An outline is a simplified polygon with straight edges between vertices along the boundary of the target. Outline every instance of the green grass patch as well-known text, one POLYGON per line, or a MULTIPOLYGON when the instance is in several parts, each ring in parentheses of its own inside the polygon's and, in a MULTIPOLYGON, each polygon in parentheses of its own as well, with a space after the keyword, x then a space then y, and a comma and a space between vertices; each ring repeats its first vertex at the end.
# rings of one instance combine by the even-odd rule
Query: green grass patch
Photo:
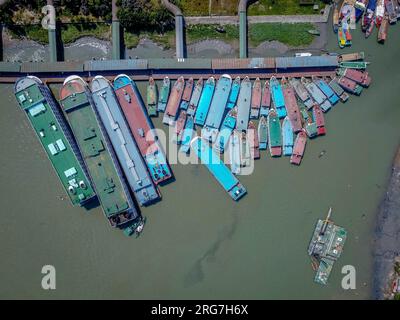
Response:
POLYGON ((19 39, 23 39, 24 38, 35 41, 42 44, 47 44, 48 42, 48 31, 45 29, 40 25, 28 25, 24 26, 20 25, 13 25, 8 27, 8 29, 12 37, 19 39))
POLYGON ((310 30, 315 28, 311 23, 298 23, 292 24, 284 23, 259 23, 257 24, 253 24, 249 26, 249 40, 253 46, 257 46, 261 43, 265 41, 278 41, 292 47, 298 47, 310 45, 314 38, 314 36, 306 31, 310 30))
POLYGON ((187 40, 188 43, 191 43, 203 40, 212 39, 222 40, 228 42, 229 42, 239 39, 239 30, 238 26, 232 25, 226 25, 222 28, 226 31, 222 32, 217 31, 218 25, 189 25, 186 30, 187 40))
POLYGON ((62 26, 61 37, 62 35, 62 40, 64 44, 68 44, 73 42, 82 37, 89 36, 104 40, 111 40, 111 25, 103 23, 99 24, 93 23, 88 24, 66 24, 62 26))
POLYGON ((165 49, 167 49, 171 48, 174 44, 175 36, 175 32, 173 31, 169 31, 163 34, 147 32, 142 32, 138 34, 136 34, 125 31, 124 34, 124 40, 125 46, 129 49, 131 49, 135 47, 139 44, 140 39, 146 38, 161 46, 165 49))

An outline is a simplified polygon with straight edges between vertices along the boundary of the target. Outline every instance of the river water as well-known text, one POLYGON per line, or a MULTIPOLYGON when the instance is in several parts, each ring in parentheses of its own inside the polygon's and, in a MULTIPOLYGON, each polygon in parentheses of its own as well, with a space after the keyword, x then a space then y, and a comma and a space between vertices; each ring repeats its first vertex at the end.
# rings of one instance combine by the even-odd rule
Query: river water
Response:
MULTIPOLYGON (((11 85, 0 85, 2 117, 0 117, 1 143, 0 172, 1 188, 0 255, 2 259, 0 266, 1 298, 35 298, 188 299, 274 299, 291 298, 314 299, 362 299, 371 297, 373 232, 377 208, 384 194, 392 159, 399 141, 398 84, 400 80, 400 33, 397 26, 391 26, 387 43, 383 46, 376 43, 375 37, 364 41, 359 30, 353 32, 354 44, 347 52, 365 50, 373 81, 372 86, 359 97, 352 96, 348 102, 334 107, 326 117, 327 135, 308 143, 301 167, 291 166, 287 158, 272 159, 262 151, 262 160, 257 160, 254 175, 239 177, 249 193, 237 203, 230 199, 205 168, 198 165, 172 165, 176 181, 161 188, 164 200, 141 211, 148 218, 145 230, 138 239, 129 238, 108 226, 99 207, 88 211, 70 205, 24 114, 19 109, 13 96, 11 85), (336 223, 347 228, 349 236, 342 257, 335 265, 328 285, 323 287, 313 282, 314 274, 306 251, 316 220, 325 216, 329 206, 333 206, 333 218, 336 223), (41 270, 43 265, 53 265, 56 269, 57 288, 51 292, 41 289, 41 270), (341 285, 343 265, 354 265, 357 272, 357 290, 342 290, 341 285), (317 157, 324 150, 325 156, 317 157)), ((329 50, 338 51, 335 37, 330 31, 329 50)), ((158 118, 154 125, 162 127, 158 118)))

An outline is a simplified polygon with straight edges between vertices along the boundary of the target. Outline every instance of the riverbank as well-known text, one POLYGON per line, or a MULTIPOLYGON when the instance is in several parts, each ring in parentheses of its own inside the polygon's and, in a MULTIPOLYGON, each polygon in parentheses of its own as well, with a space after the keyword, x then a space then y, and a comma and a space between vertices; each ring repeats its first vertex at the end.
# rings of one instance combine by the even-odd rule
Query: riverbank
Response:
POLYGON ((389 298, 393 279, 395 259, 400 256, 400 146, 393 162, 390 179, 385 196, 378 210, 377 220, 375 232, 373 253, 374 257, 374 266, 373 297, 376 299, 385 299, 389 298))

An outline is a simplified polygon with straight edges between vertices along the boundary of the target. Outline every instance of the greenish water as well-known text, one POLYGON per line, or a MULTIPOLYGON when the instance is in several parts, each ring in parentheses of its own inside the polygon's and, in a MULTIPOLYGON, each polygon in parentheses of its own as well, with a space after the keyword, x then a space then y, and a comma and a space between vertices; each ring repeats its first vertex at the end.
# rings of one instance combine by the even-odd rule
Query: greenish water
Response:
MULTIPOLYGON (((148 218, 145 230, 139 239, 127 238, 120 231, 110 228, 98 207, 89 211, 72 207, 66 200, 62 189, 24 114, 19 109, 12 95, 12 85, 0 85, 2 114, 0 118, 1 142, 0 172, 2 208, 0 222, 0 279, 1 283, 0 298, 97 298, 168 299, 181 298, 272 299, 291 298, 314 299, 358 299, 371 297, 372 263, 371 249, 376 210, 383 195, 390 170, 391 161, 399 141, 398 123, 400 116, 398 101, 400 34, 397 26, 390 27, 388 42, 383 46, 377 44, 374 38, 364 41, 359 30, 353 32, 354 44, 347 52, 365 50, 374 82, 360 97, 351 96, 349 103, 337 105, 326 117, 327 136, 308 142, 304 159, 300 167, 291 166, 287 158, 271 159, 263 151, 261 160, 257 161, 254 175, 239 177, 249 194, 237 203, 231 200, 203 166, 172 165, 176 181, 161 188, 163 201, 141 211, 148 218), (328 285, 323 287, 313 282, 314 274, 306 251, 316 220, 325 216, 329 206, 333 207, 333 220, 348 229, 349 236, 343 255, 335 266, 328 285), (344 291, 340 286, 342 265, 353 264, 357 271, 357 290, 344 291), (52 291, 41 290, 41 267, 47 264, 54 265, 57 272, 57 289, 52 291), (322 150, 327 150, 322 158, 317 157, 322 150)), ((337 52, 335 37, 331 35, 330 49, 337 52)), ((162 127, 158 118, 155 126, 162 127)))

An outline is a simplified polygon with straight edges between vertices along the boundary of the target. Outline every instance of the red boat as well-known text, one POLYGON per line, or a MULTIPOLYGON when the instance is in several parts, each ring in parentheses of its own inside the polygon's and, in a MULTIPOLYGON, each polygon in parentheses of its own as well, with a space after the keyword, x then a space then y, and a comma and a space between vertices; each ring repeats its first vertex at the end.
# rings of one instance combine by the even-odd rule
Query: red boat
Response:
POLYGON ((172 89, 168 100, 163 119, 163 123, 169 125, 174 125, 174 123, 176 119, 182 96, 184 89, 184 84, 185 82, 183 77, 181 75, 175 83, 172 89))
MULTIPOLYGON (((271 96, 269 84, 268 80, 266 80, 263 88, 261 104, 261 109, 265 108, 267 111, 270 107, 271 103, 271 96)), ((267 114, 268 113, 264 114, 267 115, 267 114)), ((262 110, 261 111, 262 113, 262 110)))
POLYGON ((185 110, 181 110, 181 111, 177 120, 175 124, 175 133, 177 136, 178 137, 177 142, 181 141, 180 140, 180 137, 186 124, 187 114, 185 110))
POLYGON ((313 108, 313 117, 317 127, 317 131, 318 135, 325 135, 326 133, 324 117, 323 113, 321 109, 318 105, 315 105, 313 108))
POLYGON ((300 111, 297 103, 297 99, 293 87, 289 85, 289 84, 285 77, 283 77, 281 81, 287 114, 291 123, 294 134, 302 130, 302 127, 300 111))
POLYGON ((339 74, 349 79, 354 81, 359 84, 365 87, 369 86, 371 82, 371 78, 368 73, 367 71, 362 71, 354 69, 348 68, 344 69, 339 70, 339 74))
POLYGON ((258 134, 255 124, 251 121, 249 121, 247 135, 248 133, 249 139, 251 152, 253 159, 259 159, 260 157, 259 143, 258 134))
POLYGON ((363 88, 354 81, 348 78, 344 77, 339 77, 338 80, 338 84, 345 90, 354 94, 359 95, 361 94, 362 89, 363 88))
POLYGON ((182 96, 182 101, 180 107, 185 110, 188 108, 189 102, 190 101, 193 89, 193 85, 194 81, 192 77, 186 82, 185 87, 182 96))
POLYGON ((384 18, 383 18, 380 27, 379 25, 378 36, 378 42, 383 43, 386 41, 387 37, 389 22, 387 14, 385 14, 384 18))
POLYGON ((297 135, 294 145, 293 150, 293 152, 291 156, 290 161, 291 164, 300 165, 301 161, 303 157, 307 140, 307 136, 305 132, 304 131, 300 131, 297 135))
POLYGON ((252 119, 256 119, 259 117, 261 102, 262 91, 261 86, 261 82, 259 78, 257 78, 254 83, 253 86, 252 90, 251 103, 251 107, 250 118, 252 119))

